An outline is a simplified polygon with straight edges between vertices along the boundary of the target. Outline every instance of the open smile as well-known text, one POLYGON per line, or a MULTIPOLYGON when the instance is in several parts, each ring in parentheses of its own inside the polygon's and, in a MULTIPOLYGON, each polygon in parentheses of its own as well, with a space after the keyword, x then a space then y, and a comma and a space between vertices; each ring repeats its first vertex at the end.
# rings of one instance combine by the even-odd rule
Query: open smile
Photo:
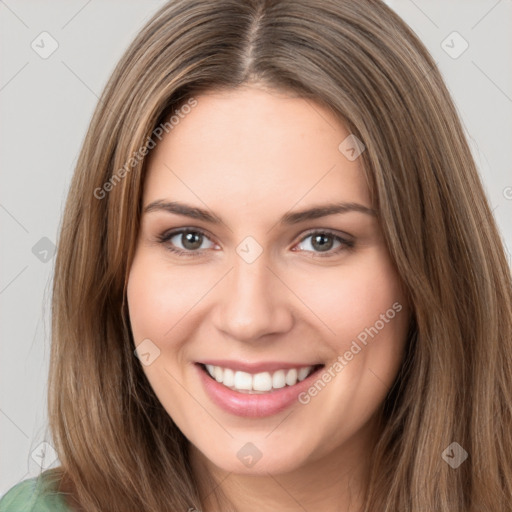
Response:
POLYGON ((317 374, 325 365, 319 364, 276 369, 275 371, 267 371, 252 373, 225 366, 196 363, 204 390, 211 400, 225 411, 239 416, 250 417, 264 417, 278 413, 290 406, 297 400, 298 395, 309 387, 317 374))

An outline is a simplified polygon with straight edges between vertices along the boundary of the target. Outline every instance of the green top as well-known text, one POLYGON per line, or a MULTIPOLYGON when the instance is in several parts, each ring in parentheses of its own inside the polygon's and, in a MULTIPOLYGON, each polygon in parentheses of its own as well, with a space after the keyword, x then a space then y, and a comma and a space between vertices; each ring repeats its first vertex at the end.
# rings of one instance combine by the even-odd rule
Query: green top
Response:
POLYGON ((42 479, 38 477, 34 477, 23 481, 17 484, 7 491, 7 492, 0 500, 0 512, 72 512, 65 502, 63 493, 53 492, 48 490, 44 491, 41 486, 42 479))

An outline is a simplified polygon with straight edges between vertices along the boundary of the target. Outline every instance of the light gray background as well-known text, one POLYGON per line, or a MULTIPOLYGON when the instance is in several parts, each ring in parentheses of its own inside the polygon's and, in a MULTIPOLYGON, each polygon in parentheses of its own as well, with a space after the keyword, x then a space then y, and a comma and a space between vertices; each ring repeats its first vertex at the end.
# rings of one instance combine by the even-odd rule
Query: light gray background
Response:
MULTIPOLYGON (((50 242, 56 241, 64 201, 82 141, 98 97, 121 54, 147 20, 165 2, 161 0, 79 0, 44 1, 0 0, 1 73, 0 78, 1 144, 0 223, 1 227, 0 320, 1 345, 0 366, 0 495, 16 483, 39 473, 38 457, 49 440, 46 422, 46 385, 49 350, 49 304, 53 261, 50 242), (43 51, 40 34, 47 31, 58 43, 58 49, 45 60, 30 47, 33 40, 43 51)), ((463 121, 493 209, 507 247, 512 247, 512 29, 512 0, 389 0, 388 4, 409 24, 427 46, 441 69, 463 121), (450 35, 455 30, 470 46, 457 58, 452 58, 443 47, 454 53, 461 49, 462 40, 450 35)), ((51 448, 46 449, 45 467, 51 460, 51 448)), ((44 47, 48 50, 50 42, 47 38, 44 47)))

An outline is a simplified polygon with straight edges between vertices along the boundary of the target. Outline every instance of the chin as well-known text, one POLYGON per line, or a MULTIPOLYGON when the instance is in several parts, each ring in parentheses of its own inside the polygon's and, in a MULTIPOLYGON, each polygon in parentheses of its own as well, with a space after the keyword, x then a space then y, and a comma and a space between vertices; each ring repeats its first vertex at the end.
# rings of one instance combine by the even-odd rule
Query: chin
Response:
POLYGON ((256 441, 241 441, 237 439, 227 444, 224 449, 213 452, 209 449, 201 451, 201 458, 207 458, 209 463, 224 471, 237 474, 252 475, 280 474, 296 470, 308 462, 303 443, 299 443, 297 447, 289 443, 284 444, 281 440, 275 443, 269 440, 256 441))

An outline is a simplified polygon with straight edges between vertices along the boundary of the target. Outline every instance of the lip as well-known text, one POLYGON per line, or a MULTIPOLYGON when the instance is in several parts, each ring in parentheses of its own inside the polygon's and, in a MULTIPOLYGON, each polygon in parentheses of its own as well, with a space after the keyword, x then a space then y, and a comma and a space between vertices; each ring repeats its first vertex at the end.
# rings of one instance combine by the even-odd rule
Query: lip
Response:
POLYGON ((324 364, 320 362, 314 363, 309 362, 305 363, 296 363, 272 361, 256 363, 248 363, 241 361, 214 359, 216 360, 210 360, 198 361, 199 364, 218 366, 231 369, 237 371, 242 371, 253 374, 264 372, 273 372, 282 369, 299 368, 324 364))
MULTIPOLYGON (((286 386, 283 388, 262 394, 257 394, 241 393, 230 389, 218 382, 209 375, 200 362, 194 365, 197 369, 205 392, 212 402, 225 411, 234 415, 249 418, 259 418, 271 416, 285 410, 298 400, 299 394, 307 390, 324 366, 318 368, 305 379, 292 386, 286 386)), ((219 367, 224 365, 217 364, 219 367)), ((214 364, 209 362, 206 364, 214 364)))

